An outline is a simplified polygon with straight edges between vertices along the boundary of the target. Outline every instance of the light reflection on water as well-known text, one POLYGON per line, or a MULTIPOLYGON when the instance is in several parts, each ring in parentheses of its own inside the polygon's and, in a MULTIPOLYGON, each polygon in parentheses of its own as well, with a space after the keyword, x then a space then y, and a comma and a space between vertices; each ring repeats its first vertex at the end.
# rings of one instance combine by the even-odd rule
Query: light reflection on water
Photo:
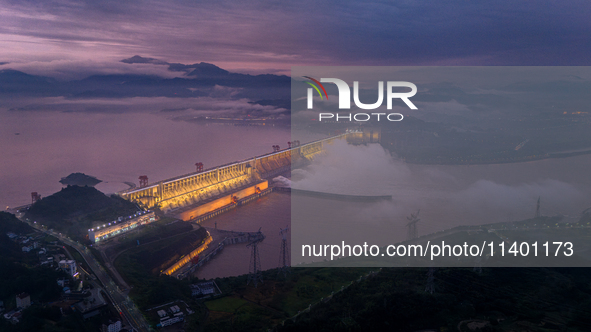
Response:
MULTIPOLYGON (((256 232, 259 228, 266 237, 263 241, 259 243, 261 268, 265 270, 279 267, 280 248, 281 242, 280 229, 290 225, 291 213, 291 202, 289 193, 272 193, 257 200, 211 219, 204 221, 201 225, 205 227, 215 227, 216 222, 219 229, 249 232, 256 232)), ((234 276, 249 273, 251 250, 245 243, 226 246, 221 253, 202 267, 197 273, 197 277, 206 279, 218 277, 234 276)), ((291 237, 287 236, 289 249, 291 237)))
MULTIPOLYGON (((206 168, 248 158, 270 152, 272 145, 278 144, 283 147, 293 137, 305 142, 321 137, 313 134, 291 134, 288 128, 272 127, 243 127, 208 125, 169 120, 158 114, 144 113, 119 114, 36 112, 0 112, 0 207, 15 206, 30 203, 30 193, 35 190, 45 197, 61 189, 59 179, 73 172, 83 172, 105 181, 96 187, 107 193, 127 188, 123 181, 137 182, 138 175, 146 174, 153 181, 193 172, 195 162, 204 162, 206 168)), ((320 178, 309 177, 312 183, 322 180, 342 192, 347 188, 365 189, 362 184, 349 182, 356 177, 350 174, 361 174, 382 186, 382 194, 392 194, 392 203, 362 204, 347 204, 353 222, 340 230, 359 238, 358 234, 373 227, 384 234, 383 242, 403 240, 405 234, 405 217, 420 208, 422 221, 419 230, 423 234, 463 224, 479 224, 498 221, 519 220, 533 216, 537 197, 542 195, 542 211, 544 215, 567 214, 577 217, 582 210, 591 206, 590 181, 587 171, 591 156, 587 155, 565 159, 553 159, 513 164, 466 166, 435 166, 409 165, 384 159, 384 166, 368 172, 367 157, 348 154, 348 149, 346 154, 336 161, 330 175, 314 170, 320 178), (368 223, 354 223, 362 217, 367 217, 368 223)), ((290 221, 291 202, 288 194, 274 193, 257 201, 205 222, 204 226, 213 227, 216 221, 219 228, 242 231, 256 231, 260 226, 267 237, 260 245, 262 269, 275 268, 279 262, 280 228, 290 221)), ((250 260, 250 249, 243 244, 226 247, 219 257, 208 263, 197 275, 202 278, 247 274, 250 260)), ((334 229, 311 219, 307 230, 315 230, 319 241, 323 241, 322 235, 334 229)), ((331 202, 312 200, 309 206, 310 212, 315 213, 331 202)), ((384 157, 377 148, 370 151, 384 157)), ((314 191, 322 188, 305 187, 314 191)))
POLYGON ((108 183, 99 184, 97 188, 108 193, 128 188, 123 181, 138 183, 139 175, 148 175, 151 182, 195 171, 195 162, 203 162, 206 168, 248 158, 270 152, 275 143, 285 147, 290 138, 290 130, 284 127, 244 127, 200 124, 169 120, 159 114, 143 113, 110 114, 100 113, 20 112, 0 111, 0 206, 19 206, 30 202, 30 193, 36 191, 43 196, 47 196, 61 189, 60 179, 74 172, 84 172, 108 183))

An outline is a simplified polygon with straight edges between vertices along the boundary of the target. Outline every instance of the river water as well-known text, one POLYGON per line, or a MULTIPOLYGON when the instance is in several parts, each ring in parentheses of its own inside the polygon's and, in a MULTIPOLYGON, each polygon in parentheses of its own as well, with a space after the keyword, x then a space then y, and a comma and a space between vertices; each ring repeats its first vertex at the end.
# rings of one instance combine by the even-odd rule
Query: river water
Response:
MULTIPOLYGON (((419 211, 418 235, 425 235, 463 225, 476 225, 529 219, 535 217, 538 198, 541 216, 562 216, 564 222, 575 222, 579 220, 583 211, 591 207, 591 178, 587 169, 591 162, 591 155, 519 163, 488 165, 421 165, 407 164, 384 151, 380 145, 356 146, 348 145, 343 142, 337 142, 328 147, 326 155, 316 158, 310 167, 292 172, 292 187, 300 189, 329 193, 356 195, 389 195, 393 199, 372 202, 350 201, 293 195, 291 203, 292 215, 292 244, 295 250, 307 244, 313 245, 340 244, 344 241, 349 245, 366 243, 383 246, 405 240, 408 236, 407 217, 419 211)), ((315 257, 311 257, 301 261, 313 261, 315 257)))
MULTIPOLYGON (((229 212, 203 222, 203 226, 212 228, 216 226, 220 229, 249 232, 255 232, 260 228, 266 238, 258 246, 261 266, 263 270, 279 267, 282 238, 279 230, 291 225, 290 219, 291 215, 291 201, 289 193, 274 192, 244 206, 234 209, 229 212)), ((196 277, 206 279, 227 276, 232 276, 249 273, 249 265, 251 261, 251 249, 244 243, 227 246, 212 260, 197 271, 196 277)), ((291 236, 286 236, 288 249, 291 245, 291 236)))
MULTIPOLYGON (((575 221, 583 210, 591 206, 591 179, 588 175, 588 167, 591 163, 591 155, 514 164, 458 166, 409 165, 388 154, 378 145, 356 147, 335 143, 326 154, 305 169, 296 171, 292 175, 294 186, 304 189, 356 195, 392 195, 392 201, 384 202, 343 204, 323 199, 308 199, 305 212, 310 216, 303 225, 298 225, 292 234, 305 231, 321 244, 325 239, 324 234, 335 234, 344 240, 359 240, 363 234, 384 234, 382 239, 372 238, 373 241, 387 243, 404 239, 406 217, 421 208, 419 234, 425 234, 463 224, 474 224, 523 219, 533 217, 537 198, 541 197, 543 215, 563 214, 575 221), (338 225, 322 224, 321 216, 328 211, 342 215, 343 223, 338 225)), ((74 172, 82 172, 105 181, 96 187, 107 194, 127 188, 124 182, 138 182, 138 175, 148 175, 151 182, 195 171, 195 162, 203 162, 206 168, 248 158, 270 152, 276 143, 283 147, 293 137, 305 142, 321 138, 318 134, 296 133, 292 136, 289 128, 269 126, 245 127, 211 124, 207 125, 173 120, 160 113, 80 113, 0 111, 0 205, 4 209, 30 203, 30 193, 36 191, 45 197, 61 189, 60 178, 74 172)), ((273 193, 245 206, 205 222, 205 226, 240 231, 256 231, 261 227, 267 238, 260 244, 262 269, 278 267, 281 240, 278 230, 289 224, 293 205, 289 194, 273 193)), ((250 249, 243 244, 226 247, 222 253, 198 272, 200 278, 220 277, 247 273, 250 260, 250 249)))
POLYGON ((119 114, 98 113, 24 112, 0 111, 0 207, 14 207, 31 202, 31 192, 35 191, 45 197, 61 189, 60 179, 74 172, 80 172, 97 177, 104 182, 97 185, 97 189, 107 193, 112 193, 129 187, 122 182, 133 182, 137 184, 139 175, 147 175, 150 181, 156 181, 195 171, 194 163, 201 162, 207 168, 271 152, 274 144, 284 147, 291 138, 289 129, 284 127, 264 126, 249 127, 214 124, 201 124, 171 120, 161 114, 136 112, 119 114))

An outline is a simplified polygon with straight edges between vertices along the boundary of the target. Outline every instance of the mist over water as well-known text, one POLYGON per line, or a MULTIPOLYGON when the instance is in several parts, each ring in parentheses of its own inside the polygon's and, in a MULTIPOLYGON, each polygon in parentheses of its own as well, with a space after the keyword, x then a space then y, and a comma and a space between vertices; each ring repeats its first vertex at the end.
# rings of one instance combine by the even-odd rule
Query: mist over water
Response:
MULTIPOLYGON (((290 216, 298 222, 292 224, 291 237, 296 248, 300 239, 307 239, 308 243, 330 243, 332 239, 354 243, 363 242, 385 244, 404 240, 406 236, 406 217, 420 209, 419 235, 426 234, 460 225, 471 225, 530 218, 534 216, 537 198, 541 198, 542 215, 566 215, 577 220, 582 210, 591 206, 591 179, 588 175, 589 155, 560 159, 551 159, 522 163, 490 165, 424 165, 406 164, 376 144, 353 146, 337 140, 308 167, 292 171, 293 188, 354 195, 392 195, 392 201, 372 202, 345 202, 319 198, 269 195, 260 201, 213 219, 206 225, 245 231, 256 231, 260 226, 268 237, 261 245, 261 261, 264 269, 276 267, 278 262, 279 228, 284 227, 290 216)), ((137 182, 138 175, 147 174, 151 182, 192 172, 196 162, 203 162, 207 168, 268 153, 276 143, 285 149, 292 136, 304 143, 325 137, 307 132, 290 132, 289 128, 268 126, 242 127, 214 124, 200 124, 177 120, 158 112, 109 113, 17 112, 0 111, 0 207, 15 206, 29 203, 32 190, 47 196, 61 189, 60 178, 74 172, 82 172, 105 181, 96 187, 107 194, 127 188, 123 181, 137 182)), ((200 278, 247 273, 250 250, 243 245, 228 248, 200 272, 200 278)))
POLYGON ((551 159, 522 163, 487 165, 422 165, 408 164, 391 155, 378 144, 353 146, 341 141, 336 141, 328 147, 326 154, 316 158, 313 163, 304 169, 294 171, 292 177, 292 188, 332 193, 356 195, 392 195, 392 201, 368 202, 345 202, 326 199, 292 196, 292 215, 294 243, 318 244, 339 243, 343 240, 350 243, 360 243, 364 241, 382 245, 406 239, 406 217, 420 209, 419 236, 462 225, 474 225, 528 219, 534 216, 538 197, 541 201, 541 214, 547 216, 562 215, 569 220, 578 220, 582 211, 591 206, 591 183, 585 166, 591 162, 591 155, 561 159, 551 159))
POLYGON ((137 184, 139 175, 148 175, 150 183, 195 171, 195 162, 203 162, 206 168, 249 158, 272 151, 272 145, 279 144, 285 148, 290 138, 289 128, 268 126, 246 127, 215 124, 201 124, 173 120, 161 113, 137 112, 124 113, 38 112, 0 111, 0 206, 4 209, 30 203, 30 193, 36 191, 44 197, 60 190, 63 186, 57 181, 73 172, 80 172, 94 176, 103 181, 96 188, 110 194, 128 187, 122 182, 133 182, 137 184))

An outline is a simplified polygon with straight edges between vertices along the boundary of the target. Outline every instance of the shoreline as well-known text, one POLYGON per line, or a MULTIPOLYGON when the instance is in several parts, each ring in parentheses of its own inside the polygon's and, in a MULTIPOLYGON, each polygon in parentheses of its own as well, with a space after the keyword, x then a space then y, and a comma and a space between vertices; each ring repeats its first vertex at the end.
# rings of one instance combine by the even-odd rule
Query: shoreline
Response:
POLYGON ((434 165, 449 166, 482 165, 488 165, 511 164, 524 163, 528 162, 545 160, 550 159, 561 159, 591 154, 591 148, 583 151, 561 152, 557 152, 547 153, 541 156, 535 156, 524 158, 521 160, 493 161, 471 162, 459 163, 427 162, 417 162, 403 158, 398 159, 404 162, 404 163, 416 165, 434 165))

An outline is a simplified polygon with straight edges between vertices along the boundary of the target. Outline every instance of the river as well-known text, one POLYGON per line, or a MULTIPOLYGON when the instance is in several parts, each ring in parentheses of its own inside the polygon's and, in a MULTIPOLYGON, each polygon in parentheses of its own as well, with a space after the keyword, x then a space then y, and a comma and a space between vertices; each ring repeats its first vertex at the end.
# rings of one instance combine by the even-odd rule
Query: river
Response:
POLYGON ((172 120, 162 114, 137 112, 118 114, 106 113, 28 112, 0 111, 0 207, 14 207, 31 202, 31 191, 46 196, 60 190, 63 185, 57 181, 73 172, 80 172, 94 176, 103 181, 95 187, 106 193, 113 193, 129 187, 122 182, 133 182, 137 184, 139 175, 147 175, 152 182, 195 171, 195 163, 202 162, 206 168, 248 158, 270 152, 276 143, 284 149, 291 138, 289 128, 269 126, 234 126, 218 124, 202 124, 172 120))
MULTIPOLYGON (((591 155, 534 161, 525 163, 490 165, 409 165, 386 153, 379 145, 357 146, 335 143, 326 154, 307 168, 293 173, 294 186, 305 189, 359 195, 392 195, 392 201, 368 203, 338 203, 323 199, 307 199, 304 223, 292 227, 294 236, 303 231, 320 243, 326 240, 325 234, 334 234, 338 239, 376 241, 380 244, 404 239, 406 235, 406 217, 420 209, 419 234, 425 234, 463 224, 475 224, 532 218, 540 196, 542 215, 565 215, 575 221, 583 210, 591 206, 591 179, 588 175, 588 167, 591 163, 591 155), (342 217, 339 225, 322 222, 323 212, 342 217), (378 232, 382 237, 371 237, 378 232)), ((305 142, 321 138, 321 134, 293 133, 287 127, 262 126, 250 127, 195 123, 173 120, 162 113, 138 112, 114 114, 110 113, 20 112, 0 111, 0 207, 13 207, 30 203, 30 193, 35 191, 45 197, 63 188, 58 180, 74 172, 82 172, 105 181, 96 187, 107 194, 127 188, 124 182, 138 182, 139 175, 148 175, 151 182, 195 171, 195 162, 203 162, 206 168, 267 153, 278 143, 283 149, 293 137, 305 142)), ((260 244, 262 269, 277 267, 279 260, 280 228, 290 223, 291 212, 302 212, 299 205, 294 206, 288 194, 273 193, 247 205, 205 222, 206 226, 241 231, 256 231, 261 227, 267 238, 260 244)), ((251 251, 243 244, 228 247, 197 274, 203 278, 219 277, 247 273, 251 251)))

